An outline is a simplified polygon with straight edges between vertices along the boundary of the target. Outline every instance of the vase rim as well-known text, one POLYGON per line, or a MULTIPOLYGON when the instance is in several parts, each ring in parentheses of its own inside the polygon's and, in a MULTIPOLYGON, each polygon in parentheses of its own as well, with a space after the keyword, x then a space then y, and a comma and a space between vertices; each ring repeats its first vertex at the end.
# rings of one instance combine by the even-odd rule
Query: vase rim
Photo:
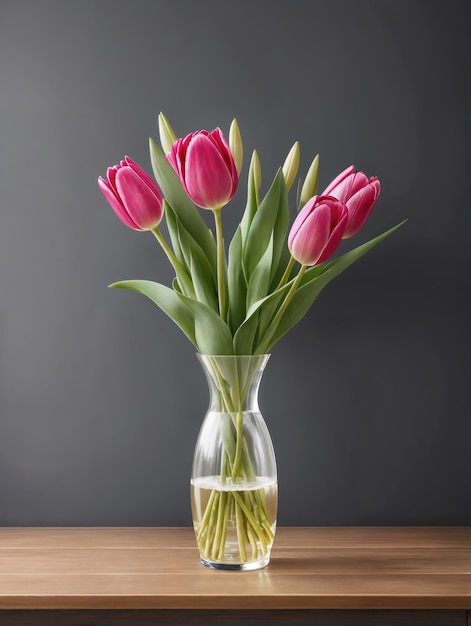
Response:
POLYGON ((209 354, 198 352, 196 352, 196 356, 200 357, 219 358, 217 359, 228 358, 255 358, 270 357, 272 353, 254 354, 245 354, 225 355, 209 354))

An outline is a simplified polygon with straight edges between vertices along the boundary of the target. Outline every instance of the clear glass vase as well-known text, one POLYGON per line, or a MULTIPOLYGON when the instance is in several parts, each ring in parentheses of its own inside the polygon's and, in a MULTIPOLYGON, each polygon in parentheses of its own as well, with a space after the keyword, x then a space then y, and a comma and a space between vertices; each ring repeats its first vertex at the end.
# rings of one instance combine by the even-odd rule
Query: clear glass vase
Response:
POLYGON ((191 500, 194 527, 202 564, 216 569, 249 570, 262 568, 268 564, 275 533, 278 495, 276 461, 270 434, 258 406, 258 389, 269 355, 231 356, 211 356, 198 354, 210 387, 210 403, 197 440, 194 455, 191 480, 191 500))

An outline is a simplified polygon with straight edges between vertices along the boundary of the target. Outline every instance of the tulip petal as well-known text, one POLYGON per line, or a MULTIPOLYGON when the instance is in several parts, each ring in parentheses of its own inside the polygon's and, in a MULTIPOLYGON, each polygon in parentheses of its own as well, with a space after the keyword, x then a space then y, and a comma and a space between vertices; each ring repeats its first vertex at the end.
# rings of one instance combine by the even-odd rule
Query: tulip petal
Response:
MULTIPOLYGON (((124 206, 117 194, 109 182, 105 181, 102 177, 98 177, 98 183, 99 187, 112 208, 121 221, 127 226, 136 230, 142 230, 134 221, 130 216, 124 206)), ((117 173, 115 171, 113 177, 113 179, 117 173)))
POLYGON ((349 175, 339 182, 339 184, 332 188, 328 195, 332 196, 345 203, 356 193, 368 185, 368 180, 363 172, 357 172, 349 175))
POLYGON ((290 248, 297 233, 302 226, 305 221, 312 211, 317 203, 318 196, 315 196, 310 199, 296 217, 290 230, 288 238, 288 244, 289 248, 290 248))
POLYGON ((336 187, 348 176, 354 171, 354 167, 355 166, 351 165, 338 175, 327 187, 322 194, 322 196, 335 195, 333 196, 338 197, 334 194, 332 194, 332 190, 336 187))
POLYGON ((185 175, 185 163, 188 147, 193 136, 189 135, 181 140, 178 145, 177 156, 177 165, 182 177, 186 176, 185 175))
POLYGON ((302 227, 298 229, 297 233, 292 242, 291 251, 294 258, 300 263, 304 265, 312 265, 316 264, 328 242, 331 224, 331 213, 329 207, 325 204, 319 206, 311 212, 303 222, 302 227))
POLYGON ((187 192, 195 203, 202 208, 215 208, 223 206, 230 199, 233 188, 233 183, 231 173, 219 151, 213 141, 206 135, 200 133, 190 141, 186 154, 185 167, 185 181, 187 192))
POLYGON ((363 172, 357 172, 351 177, 351 185, 349 191, 350 197, 356 193, 361 189, 365 187, 369 184, 369 180, 363 172))
POLYGON ((163 199, 163 195, 156 183, 149 175, 145 170, 129 157, 126 155, 125 159, 128 166, 148 185, 155 195, 155 196, 161 200, 163 199))
POLYGON ((170 164, 178 175, 180 176, 178 169, 176 156, 179 142, 181 142, 180 138, 172 147, 170 152, 165 155, 165 157, 170 164))
POLYGON ((238 180, 238 173, 236 163, 229 146, 220 128, 217 128, 208 135, 216 144, 219 150, 222 157, 223 157, 228 168, 231 173, 233 184, 233 191, 231 195, 232 196, 237 186, 238 180))
POLYGON ((120 197, 126 210, 141 230, 150 230, 158 225, 162 217, 163 211, 161 198, 157 197, 150 187, 145 184, 137 173, 130 167, 123 167, 116 173, 116 187, 120 197))
POLYGON ((369 183, 374 187, 375 191, 375 201, 376 201, 380 194, 380 191, 381 187, 379 179, 376 177, 371 177, 369 183))
POLYGON ((375 186, 369 185, 360 190, 349 199, 347 203, 348 217, 348 223, 343 237, 348 238, 357 233, 362 227, 366 221, 374 205, 377 191, 375 186))
POLYGON ((107 178, 109 183, 117 195, 115 180, 116 176, 116 173, 120 166, 116 165, 117 166, 109 167, 107 170, 107 178))
POLYGON ((331 233, 328 241, 322 253, 318 259, 316 264, 322 263, 328 259, 333 255, 340 243, 347 225, 348 217, 347 209, 343 206, 339 211, 333 210, 331 214, 331 233))

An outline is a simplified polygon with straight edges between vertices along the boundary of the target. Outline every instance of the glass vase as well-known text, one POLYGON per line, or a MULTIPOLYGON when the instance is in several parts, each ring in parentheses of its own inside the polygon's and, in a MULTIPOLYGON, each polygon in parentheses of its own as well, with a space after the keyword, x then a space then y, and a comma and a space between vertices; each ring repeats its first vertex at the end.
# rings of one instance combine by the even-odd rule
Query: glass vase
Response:
POLYGON ((194 527, 202 564, 215 569, 238 570, 255 570, 268 565, 275 533, 278 495, 276 461, 270 434, 258 407, 258 392, 261 379, 269 355, 231 356, 212 356, 197 354, 209 384, 210 403, 197 440, 193 461, 191 481, 191 501, 194 527))

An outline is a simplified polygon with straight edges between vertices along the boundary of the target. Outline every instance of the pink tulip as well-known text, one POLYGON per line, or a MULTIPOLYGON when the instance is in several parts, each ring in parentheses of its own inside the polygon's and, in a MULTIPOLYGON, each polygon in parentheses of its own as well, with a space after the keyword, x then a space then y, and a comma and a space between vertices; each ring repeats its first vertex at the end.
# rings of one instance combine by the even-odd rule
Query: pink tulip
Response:
POLYGON ((118 165, 108 168, 107 173, 107 181, 100 177, 98 179, 98 184, 105 197, 117 215, 125 225, 138 231, 150 230, 158 226, 163 216, 162 194, 158 186, 142 168, 130 158, 126 156, 118 165))
POLYGON ((292 226, 288 239, 288 245, 292 256, 303 265, 314 265, 322 263, 333 254, 339 245, 348 220, 348 214, 344 203, 332 197, 320 196, 314 196, 305 205, 299 213, 292 226))
POLYGON ((203 209, 218 209, 225 205, 233 196, 237 188, 238 178, 236 166, 230 149, 220 129, 217 128, 211 132, 204 130, 199 131, 177 140, 173 145, 171 151, 166 157, 176 171, 185 190, 194 203, 203 209))
POLYGON ((345 203, 348 211, 348 222, 343 237, 345 239, 351 237, 359 231, 367 219, 380 193, 380 183, 377 177, 371 177, 369 180, 363 172, 355 172, 352 165, 335 178, 325 190, 322 194, 332 196, 340 200, 345 203))

